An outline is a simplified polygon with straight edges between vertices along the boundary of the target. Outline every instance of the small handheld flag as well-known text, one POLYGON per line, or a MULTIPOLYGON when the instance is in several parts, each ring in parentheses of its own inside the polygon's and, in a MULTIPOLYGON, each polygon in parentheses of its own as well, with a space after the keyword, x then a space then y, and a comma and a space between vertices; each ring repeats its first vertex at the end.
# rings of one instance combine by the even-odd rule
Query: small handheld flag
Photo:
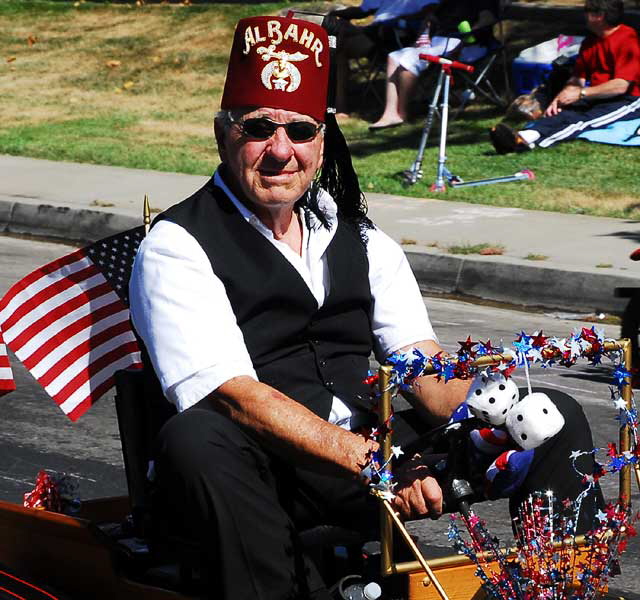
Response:
POLYGON ((135 254, 145 233, 141 226, 102 240, 43 266, 16 283, 0 301, 0 328, 9 347, 69 418, 75 421, 114 384, 114 373, 121 369, 141 367, 140 351, 129 322, 128 297, 128 284, 135 254))

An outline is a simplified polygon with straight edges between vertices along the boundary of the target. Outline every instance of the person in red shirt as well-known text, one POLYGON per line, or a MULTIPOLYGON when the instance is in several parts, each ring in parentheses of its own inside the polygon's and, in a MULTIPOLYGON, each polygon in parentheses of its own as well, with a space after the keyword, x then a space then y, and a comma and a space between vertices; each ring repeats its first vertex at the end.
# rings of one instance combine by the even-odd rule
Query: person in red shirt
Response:
POLYGON ((637 118, 640 114, 640 42, 635 29, 621 23, 624 10, 623 0, 585 0, 586 23, 590 33, 583 42, 571 77, 546 109, 542 117, 517 133, 505 124, 500 124, 490 130, 491 141, 499 154, 527 151, 535 147, 545 148, 559 142, 574 139, 585 130, 599 128, 624 119, 637 118))

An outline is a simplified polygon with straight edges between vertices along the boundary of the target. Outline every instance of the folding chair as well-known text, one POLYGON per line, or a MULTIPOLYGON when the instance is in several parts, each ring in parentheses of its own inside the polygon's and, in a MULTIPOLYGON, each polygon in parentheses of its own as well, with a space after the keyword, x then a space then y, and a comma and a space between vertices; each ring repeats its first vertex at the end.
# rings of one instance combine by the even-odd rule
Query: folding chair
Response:
POLYGON ((459 102, 451 118, 456 119, 469 103, 478 98, 482 98, 501 108, 506 109, 512 98, 512 93, 509 74, 509 69, 506 46, 504 41, 505 37, 503 31, 503 22, 501 19, 498 24, 500 31, 500 42, 496 39, 488 49, 488 54, 476 61, 471 63, 475 68, 474 74, 460 72, 457 77, 459 85, 457 90, 453 91, 459 102), (499 90, 492 84, 492 74, 499 68, 499 90))
MULTIPOLYGON (((459 116, 469 103, 477 99, 483 99, 505 110, 512 98, 509 63, 508 59, 504 23, 511 0, 500 0, 494 30, 497 35, 488 46, 487 54, 475 61, 467 60, 455 55, 451 57, 471 65, 475 68, 473 74, 462 72, 456 73, 455 84, 451 91, 452 97, 457 101, 456 106, 452 106, 450 120, 454 120, 459 116)), ((421 90, 417 97, 430 97, 430 92, 434 84, 434 79, 431 75, 433 69, 426 69, 427 76, 419 78, 421 90)), ((451 37, 458 37, 457 33, 451 37)))

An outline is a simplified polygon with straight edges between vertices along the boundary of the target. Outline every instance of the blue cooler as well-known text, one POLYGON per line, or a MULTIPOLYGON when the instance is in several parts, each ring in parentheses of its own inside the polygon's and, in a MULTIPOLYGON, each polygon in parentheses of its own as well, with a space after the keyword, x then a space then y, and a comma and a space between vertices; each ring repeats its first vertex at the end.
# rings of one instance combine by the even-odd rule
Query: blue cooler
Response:
POLYGON ((513 60, 512 69, 513 88, 516 95, 528 94, 536 87, 543 83, 548 76, 552 69, 553 62, 560 57, 571 58, 577 56, 584 36, 561 35, 556 38, 551 39, 524 50, 513 60))
POLYGON ((512 64, 512 77, 514 93, 517 96, 530 93, 536 87, 543 83, 546 78, 553 68, 552 63, 547 63, 529 62, 519 58, 515 58, 512 64))

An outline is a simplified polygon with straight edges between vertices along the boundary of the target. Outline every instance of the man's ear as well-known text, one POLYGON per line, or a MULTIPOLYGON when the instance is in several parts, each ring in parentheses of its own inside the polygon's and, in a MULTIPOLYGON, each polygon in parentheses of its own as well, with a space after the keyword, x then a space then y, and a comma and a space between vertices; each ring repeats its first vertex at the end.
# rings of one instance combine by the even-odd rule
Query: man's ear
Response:
POLYGON ((214 132, 218 150, 219 155, 222 163, 226 163, 226 148, 225 143, 226 133, 226 129, 224 125, 217 117, 214 121, 214 132))

